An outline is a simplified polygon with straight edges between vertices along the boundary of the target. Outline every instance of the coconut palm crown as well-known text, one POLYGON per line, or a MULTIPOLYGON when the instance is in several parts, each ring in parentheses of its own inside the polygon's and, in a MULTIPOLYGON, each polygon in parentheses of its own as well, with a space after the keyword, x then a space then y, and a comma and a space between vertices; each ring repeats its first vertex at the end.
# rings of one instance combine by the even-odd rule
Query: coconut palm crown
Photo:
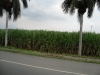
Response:
MULTIPOLYGON (((11 15, 13 14, 14 20, 18 20, 17 19, 20 15, 21 10, 20 9, 20 0, 0 0, 0 17, 4 16, 3 15, 3 10, 5 10, 9 12, 9 19, 11 19, 11 15)), ((27 0, 21 0, 25 9, 26 8, 28 7, 27 2, 27 0)))
MULTIPOLYGON (((85 15, 83 14, 87 11, 85 10, 89 11, 87 13, 87 15, 89 19, 92 15, 95 5, 96 0, 64 0, 64 2, 62 4, 62 8, 65 13, 70 13, 71 15, 75 13, 75 9, 78 9, 78 16, 79 18, 80 14, 85 15)), ((99 3, 99 2, 98 1, 98 3, 99 3)))

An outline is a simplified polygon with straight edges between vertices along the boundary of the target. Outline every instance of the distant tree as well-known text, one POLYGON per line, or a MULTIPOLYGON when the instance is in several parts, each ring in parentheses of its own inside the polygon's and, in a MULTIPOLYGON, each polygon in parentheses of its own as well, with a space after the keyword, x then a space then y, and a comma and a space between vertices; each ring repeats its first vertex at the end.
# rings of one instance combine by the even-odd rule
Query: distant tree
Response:
MULTIPOLYGON (((3 10, 6 10, 6 25, 5 38, 5 46, 7 46, 8 39, 7 41, 8 37, 7 38, 8 35, 8 19, 11 19, 11 15, 13 14, 13 19, 15 20, 19 19, 17 18, 20 17, 21 10, 20 12, 21 8, 20 10, 20 0, 0 0, 0 17, 4 16, 3 15, 3 10)), ((26 8, 28 7, 27 0, 21 0, 25 9, 26 8)))
MULTIPOLYGON (((78 55, 81 56, 82 52, 82 34, 83 20, 83 16, 87 9, 88 13, 87 11, 87 17, 90 18, 92 16, 93 12, 95 6, 96 0, 64 0, 64 2, 62 4, 62 8, 65 13, 70 13, 72 16, 75 12, 75 9, 77 9, 78 15, 78 19, 80 24, 80 28, 79 41, 79 46, 78 55)), ((98 1, 99 3, 99 0, 98 1)), ((99 5, 99 7, 100 7, 100 6, 99 5)))

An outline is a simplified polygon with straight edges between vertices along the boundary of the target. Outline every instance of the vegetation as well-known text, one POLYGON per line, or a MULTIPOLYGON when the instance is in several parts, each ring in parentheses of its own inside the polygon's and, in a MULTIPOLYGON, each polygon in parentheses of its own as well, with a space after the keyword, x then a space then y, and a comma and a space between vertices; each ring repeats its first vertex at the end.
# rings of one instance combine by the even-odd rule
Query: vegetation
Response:
POLYGON ((55 53, 51 53, 41 52, 29 50, 21 49, 9 46, 5 47, 4 46, 0 46, 0 51, 5 51, 9 52, 18 53, 30 55, 37 56, 46 57, 47 59, 47 57, 51 58, 55 58, 59 59, 68 60, 82 62, 93 63, 100 64, 100 57, 91 57, 87 56, 89 57, 85 56, 82 56, 80 57, 76 55, 60 54, 55 53))
MULTIPOLYGON (((3 15, 3 10, 7 11, 6 12, 6 24, 5 37, 5 46, 7 46, 8 40, 8 17, 10 20, 13 13, 13 19, 15 20, 19 19, 17 18, 20 17, 20 11, 21 13, 20 4, 20 0, 0 0, 0 17, 4 16, 3 15)), ((25 9, 26 8, 28 7, 27 2, 27 0, 21 0, 25 9)))
POLYGON ((98 8, 99 10, 100 8, 100 0, 96 0, 98 8))
MULTIPOLYGON (((18 48, 30 50, 42 52, 52 53, 67 54, 74 54, 76 55, 78 51, 78 46, 79 40, 77 39, 79 39, 78 35, 79 37, 79 32, 60 32, 48 31, 38 30, 40 31, 36 30, 23 30, 13 29, 9 29, 8 36, 8 45, 11 46, 18 48)), ((88 32, 84 32, 83 35, 83 44, 82 49, 83 47, 82 53, 83 55, 90 56, 100 56, 100 34, 88 32)), ((2 45, 3 47, 4 43, 5 30, 1 29, 0 30, 0 45, 2 45)))
MULTIPOLYGON (((0 17, 4 16, 3 15, 3 10, 6 10, 6 12, 9 12, 9 20, 11 17, 13 13, 13 19, 15 20, 19 19, 17 18, 20 17, 21 10, 20 9, 20 0, 0 0, 0 17)), ((21 1, 23 4, 24 8, 27 8, 28 6, 27 4, 27 0, 21 0, 21 1)))
POLYGON ((82 54, 82 34, 83 20, 83 16, 86 11, 86 9, 88 9, 88 13, 87 11, 89 19, 91 17, 95 6, 96 0, 64 0, 64 2, 62 4, 62 8, 65 13, 70 13, 71 15, 75 13, 75 9, 77 9, 78 15, 78 19, 80 23, 80 29, 79 42, 79 48, 78 55, 81 56, 82 54))

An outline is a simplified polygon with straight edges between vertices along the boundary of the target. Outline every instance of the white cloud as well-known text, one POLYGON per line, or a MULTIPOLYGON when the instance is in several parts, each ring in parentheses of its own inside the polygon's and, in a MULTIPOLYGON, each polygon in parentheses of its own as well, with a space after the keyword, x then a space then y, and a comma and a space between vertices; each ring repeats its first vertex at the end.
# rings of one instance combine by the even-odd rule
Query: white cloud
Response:
MULTIPOLYGON (((32 0, 28 3, 29 5, 28 9, 24 9, 24 11, 22 7, 21 19, 20 17, 16 22, 11 21, 13 20, 9 21, 9 28, 14 28, 29 29, 37 29, 48 30, 63 31, 79 31, 79 24, 77 18, 77 13, 76 13, 72 16, 71 16, 68 14, 64 14, 62 10, 61 5, 64 0, 41 0, 43 1, 39 0, 32 0)), ((100 13, 97 9, 96 7, 93 14, 93 17, 90 19, 87 18, 87 13, 85 13, 84 18, 83 32, 84 31, 89 31, 91 30, 91 26, 93 27, 93 29, 92 27, 93 31, 98 32, 100 33, 100 24, 99 19, 100 13)), ((5 16, 2 18, 0 18, 0 24, 5 25, 5 16)))

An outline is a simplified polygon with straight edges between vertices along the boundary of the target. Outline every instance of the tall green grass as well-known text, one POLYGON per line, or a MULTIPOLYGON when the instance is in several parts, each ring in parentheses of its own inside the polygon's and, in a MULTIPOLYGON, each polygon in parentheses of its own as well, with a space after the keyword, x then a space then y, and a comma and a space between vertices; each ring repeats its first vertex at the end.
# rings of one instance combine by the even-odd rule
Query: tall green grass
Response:
MULTIPOLYGON (((77 54, 78 50, 79 36, 79 32, 59 32, 51 31, 35 30, 23 30, 13 29, 9 29, 8 32, 8 45, 10 46, 14 46, 14 47, 26 49, 39 51, 43 52, 58 53, 63 54, 61 53, 66 54, 77 54)), ((93 33, 89 32, 84 32, 83 35, 83 43, 82 50, 83 48, 82 53, 83 55, 92 56, 100 56, 100 34, 93 33)), ((4 45, 5 30, 1 29, 0 30, 0 45, 4 45)))

